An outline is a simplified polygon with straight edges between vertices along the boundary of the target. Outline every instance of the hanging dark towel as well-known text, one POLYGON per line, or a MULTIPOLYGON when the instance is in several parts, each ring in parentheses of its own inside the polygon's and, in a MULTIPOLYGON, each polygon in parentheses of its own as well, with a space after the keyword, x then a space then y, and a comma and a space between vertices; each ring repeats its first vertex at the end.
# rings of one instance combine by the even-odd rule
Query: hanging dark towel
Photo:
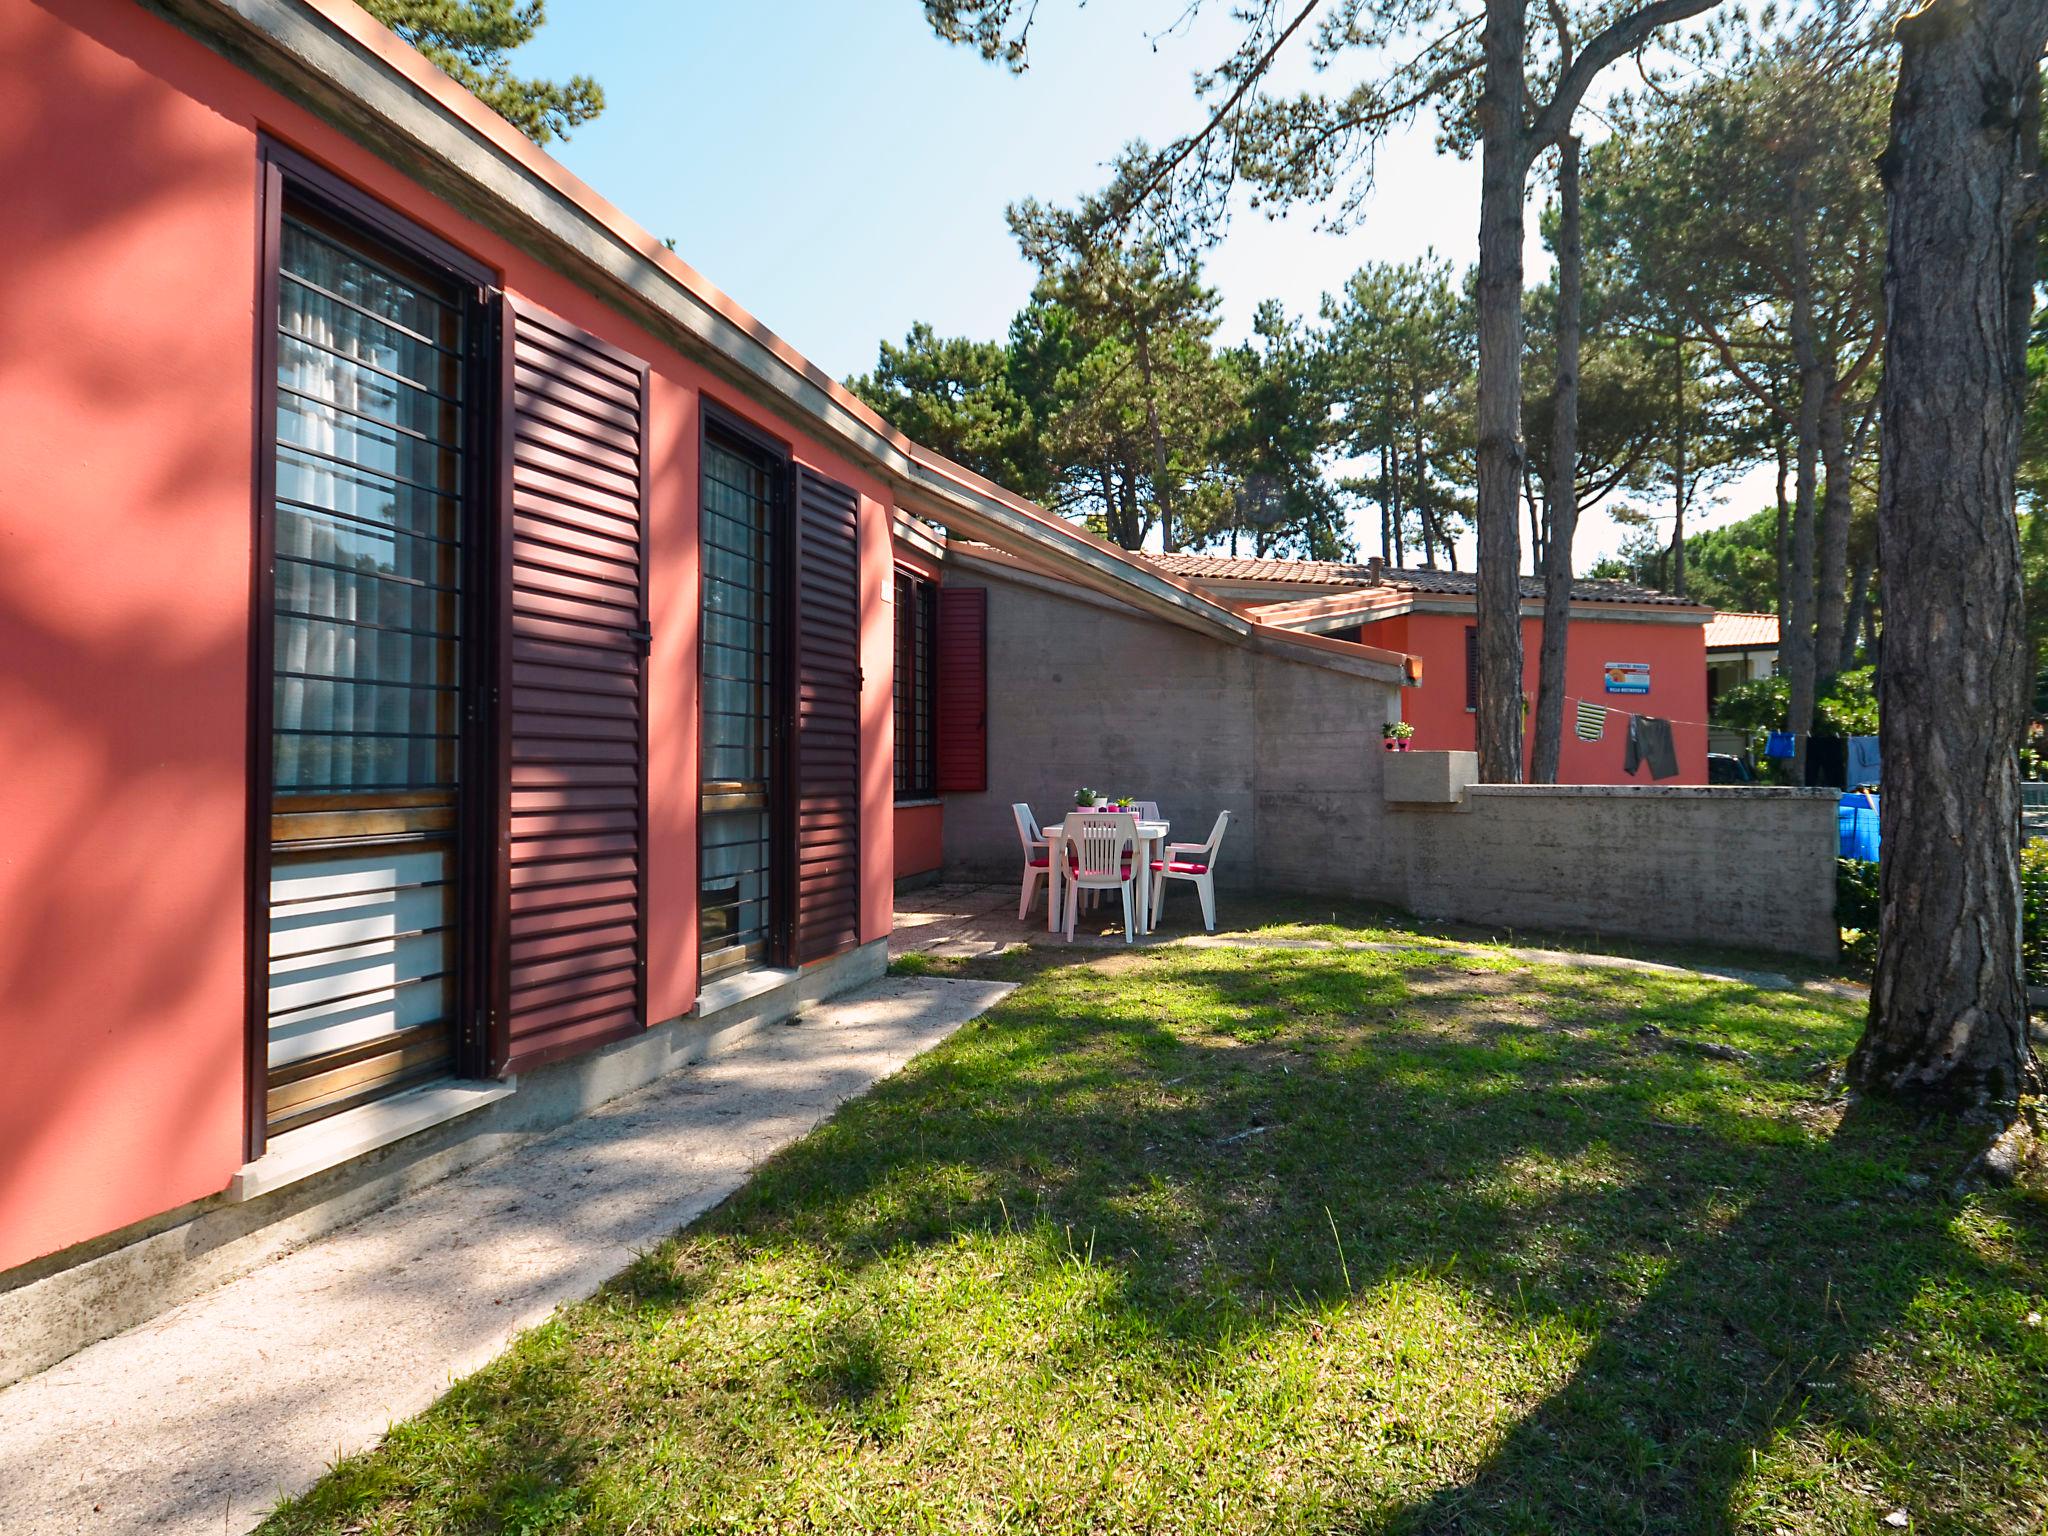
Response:
POLYGON ((1815 735, 1808 738, 1807 743, 1805 782, 1808 787, 1825 787, 1840 790, 1847 788, 1847 743, 1845 738, 1815 735))
POLYGON ((1625 771, 1632 776, 1640 765, 1648 764, 1652 779, 1659 780, 1677 777, 1679 770, 1671 722, 1661 717, 1631 716, 1625 759, 1625 771))

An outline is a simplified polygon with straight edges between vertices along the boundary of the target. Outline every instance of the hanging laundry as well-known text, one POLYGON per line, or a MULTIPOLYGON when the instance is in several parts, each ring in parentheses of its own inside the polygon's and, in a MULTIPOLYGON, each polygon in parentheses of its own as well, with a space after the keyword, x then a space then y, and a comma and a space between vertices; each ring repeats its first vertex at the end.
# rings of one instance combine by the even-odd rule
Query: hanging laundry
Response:
POLYGON ((1807 737, 1805 782, 1808 787, 1820 787, 1841 790, 1848 788, 1848 746, 1845 738, 1817 735, 1807 737))
POLYGON ((1796 756, 1797 748, 1795 734, 1788 731, 1772 731, 1768 733, 1764 749, 1764 756, 1768 759, 1790 759, 1796 756))
POLYGON ((1679 771, 1671 722, 1665 718, 1648 716, 1631 716, 1625 758, 1625 771, 1632 776, 1640 765, 1648 765, 1652 779, 1659 780, 1676 777, 1679 771))
POLYGON ((1607 708, 1585 701, 1579 701, 1576 706, 1576 734, 1580 740, 1597 741, 1603 739, 1605 723, 1608 713, 1607 708))
POLYGON ((1878 737, 1873 734, 1848 737, 1846 788, 1852 789, 1879 784, 1881 780, 1881 760, 1878 737))

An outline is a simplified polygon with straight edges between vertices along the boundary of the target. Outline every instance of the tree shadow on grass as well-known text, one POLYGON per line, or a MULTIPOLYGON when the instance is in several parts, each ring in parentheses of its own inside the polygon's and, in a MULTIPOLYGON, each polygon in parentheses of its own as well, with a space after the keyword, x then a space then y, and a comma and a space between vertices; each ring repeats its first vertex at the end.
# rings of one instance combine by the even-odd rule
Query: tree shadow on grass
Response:
MULTIPOLYGON (((819 1446, 917 1468, 868 1518, 1001 1499, 1007 1473, 937 1434, 919 1406, 942 1396, 1013 1432, 1036 1412, 1008 1382, 970 1380, 980 1343, 936 1340, 947 1312, 910 1285, 957 1287, 960 1310, 993 1332, 1026 1295, 1057 1298, 996 1354, 1045 1401, 1081 1406, 1106 1381, 1167 1418, 1214 1377, 1326 1337, 1363 1352, 1333 1369, 1389 1372, 1471 1406, 1432 1419, 1429 1403, 1349 1385, 1381 1450, 1317 1436, 1315 1401, 1268 1427, 1298 1473, 1267 1514, 1301 1529, 1511 1531, 1729 1530, 1768 1505, 1864 1523, 1909 1467, 1955 1456, 1953 1438, 1892 1373, 1927 1297, 1955 1328, 1997 1331, 2002 1292, 2039 1281, 2048 1249, 2039 1212, 2011 1205, 2007 1247, 1967 1241, 1944 1187, 1956 1148, 1881 1110, 1843 1115, 1806 1071, 1847 1047, 1847 1012, 1730 986, 1380 955, 1188 953, 1063 957, 1003 957, 1036 979, 947 1048, 923 1058, 773 1160, 721 1210, 628 1270, 597 1300, 545 1328, 278 1519, 277 1530, 341 1529, 367 1509, 403 1505, 416 1529, 530 1529, 678 1512, 660 1489, 693 1478, 690 1511, 760 1506, 762 1484, 802 1484, 819 1446), (1418 1283, 1462 1311, 1484 1346, 1449 1340, 1443 1360, 1371 1353, 1346 1320, 1418 1283), (1752 1461, 1788 1438, 1813 1445, 1814 1476, 1884 1483, 1852 1492, 1802 1485, 1799 1455, 1752 1461), (1522 1374, 1501 1385, 1461 1380, 1491 1363, 1522 1374), (1531 1339, 1576 1340, 1547 1357, 1531 1339)), ((2028 1466, 1948 1466, 1920 1528, 1989 1529, 2018 1510, 2028 1466)), ((1064 1501, 1035 1506, 1042 1525, 1115 1522, 1118 1510, 1076 1473, 1064 1501)), ((1130 1452, 1170 1481, 1173 1430, 1130 1452)), ((1985 1334, 1970 1347, 2023 1356, 2022 1341, 1985 1334)), ((1065 1453, 1092 1460, 1082 1427, 1065 1453)))

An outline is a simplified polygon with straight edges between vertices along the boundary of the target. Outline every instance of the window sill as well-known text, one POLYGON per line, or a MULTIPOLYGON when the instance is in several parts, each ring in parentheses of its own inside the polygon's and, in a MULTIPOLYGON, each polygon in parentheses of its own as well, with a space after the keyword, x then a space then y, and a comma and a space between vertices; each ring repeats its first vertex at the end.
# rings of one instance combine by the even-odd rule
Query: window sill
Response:
POLYGON ((896 809, 905 809, 938 806, 943 804, 942 798, 936 795, 913 797, 898 797, 893 803, 896 809))
POLYGON ((801 974, 798 970, 768 966, 750 966, 729 973, 700 985, 696 1002, 690 1011, 690 1017, 702 1018, 758 997, 797 980, 801 974))
POLYGON ((230 1203, 240 1203, 295 1183, 510 1096, 516 1090, 516 1077, 499 1081, 460 1080, 431 1084, 347 1111, 271 1138, 263 1156, 236 1171, 225 1194, 230 1203))

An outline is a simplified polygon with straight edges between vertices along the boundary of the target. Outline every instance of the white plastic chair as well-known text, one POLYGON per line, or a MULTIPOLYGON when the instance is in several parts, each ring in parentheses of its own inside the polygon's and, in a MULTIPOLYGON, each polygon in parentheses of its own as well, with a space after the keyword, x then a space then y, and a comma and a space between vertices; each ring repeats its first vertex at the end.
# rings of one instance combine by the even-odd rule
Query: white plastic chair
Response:
POLYGON ((1206 932, 1215 932, 1214 875, 1222 842, 1230 820, 1230 813, 1226 810, 1219 815, 1207 840, 1202 843, 1169 843, 1163 851, 1164 858, 1152 861, 1153 888, 1151 906, 1151 920, 1156 924, 1162 908, 1166 879, 1187 880, 1195 885, 1200 902, 1206 932))
POLYGON ((1066 851, 1065 938, 1071 943, 1077 922, 1079 898, 1082 891, 1120 890, 1127 944, 1136 940, 1134 926, 1136 881, 1144 876, 1136 867, 1137 818, 1130 814, 1077 813, 1066 818, 1062 836, 1066 851))
POLYGON ((1157 802, 1147 800, 1133 801, 1133 812, 1141 821, 1151 821, 1155 822, 1161 819, 1157 802))
POLYGON ((1024 863, 1018 916, 1020 921, 1026 918, 1034 898, 1038 881, 1050 877, 1049 842, 1029 806, 1022 802, 1013 804, 1012 809, 1023 852, 1024 863))

